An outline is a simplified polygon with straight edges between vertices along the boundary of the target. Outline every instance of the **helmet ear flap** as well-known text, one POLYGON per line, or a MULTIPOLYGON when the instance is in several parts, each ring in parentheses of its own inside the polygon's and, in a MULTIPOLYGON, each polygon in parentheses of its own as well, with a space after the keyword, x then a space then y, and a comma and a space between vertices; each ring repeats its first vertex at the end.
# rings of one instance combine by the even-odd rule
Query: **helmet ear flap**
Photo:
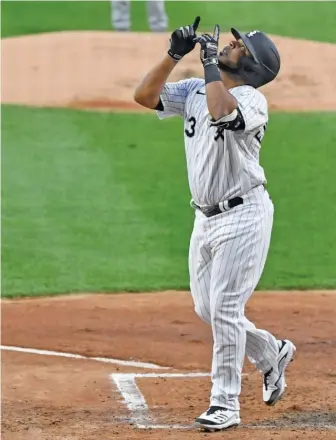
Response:
POLYGON ((257 63, 252 59, 248 57, 242 57, 240 61, 241 61, 241 66, 246 73, 250 73, 254 72, 255 68, 257 67, 257 63))
POLYGON ((261 86, 265 83, 264 80, 264 72, 262 66, 250 57, 246 56, 242 56, 238 62, 238 66, 239 74, 246 84, 257 88, 261 86))

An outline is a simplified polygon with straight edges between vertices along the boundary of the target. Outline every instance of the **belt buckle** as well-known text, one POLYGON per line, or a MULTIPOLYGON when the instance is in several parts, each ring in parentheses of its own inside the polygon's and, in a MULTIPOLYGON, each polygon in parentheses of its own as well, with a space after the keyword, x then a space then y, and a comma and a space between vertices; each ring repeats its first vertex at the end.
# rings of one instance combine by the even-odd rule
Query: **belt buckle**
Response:
POLYGON ((204 207, 206 208, 201 208, 201 212, 206 216, 208 217, 211 213, 213 211, 213 207, 204 207))

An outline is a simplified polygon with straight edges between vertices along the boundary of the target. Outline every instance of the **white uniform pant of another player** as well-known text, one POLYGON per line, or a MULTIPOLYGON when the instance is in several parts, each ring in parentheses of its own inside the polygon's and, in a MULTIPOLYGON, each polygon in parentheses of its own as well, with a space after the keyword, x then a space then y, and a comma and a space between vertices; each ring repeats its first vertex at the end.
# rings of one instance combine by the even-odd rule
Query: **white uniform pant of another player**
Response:
MULTIPOLYGON (((124 31, 129 31, 131 28, 131 12, 130 14, 131 1, 111 0, 111 23, 115 30, 124 31)), ((168 19, 165 11, 164 0, 157 0, 153 1, 146 1, 148 21, 150 29, 155 32, 166 31, 168 26, 168 19)))
POLYGON ((212 326, 213 339, 212 388, 210 405, 225 407, 231 410, 239 410, 238 396, 241 390, 241 375, 245 353, 260 371, 266 372, 272 368, 279 351, 276 338, 265 330, 257 329, 244 315, 244 306, 257 285, 264 267, 270 243, 274 208, 268 193, 262 185, 251 190, 244 198, 244 203, 228 211, 209 218, 197 209, 190 245, 189 259, 190 285, 196 313, 206 322, 212 326))

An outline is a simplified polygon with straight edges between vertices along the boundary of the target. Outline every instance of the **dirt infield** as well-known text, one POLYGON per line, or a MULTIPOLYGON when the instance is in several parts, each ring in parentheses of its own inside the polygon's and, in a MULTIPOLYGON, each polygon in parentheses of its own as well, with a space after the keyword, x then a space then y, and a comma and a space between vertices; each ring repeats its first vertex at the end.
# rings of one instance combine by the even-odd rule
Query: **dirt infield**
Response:
MULTIPOLYGON (((207 373, 210 369, 212 339, 210 330, 194 313, 189 293, 171 291, 156 294, 85 295, 53 298, 2 301, 2 345, 56 351, 53 356, 31 354, 4 350, 2 354, 3 374, 3 440, 105 440, 121 438, 130 440, 143 439, 193 439, 208 437, 192 429, 191 424, 194 418, 207 407, 210 384, 209 376, 191 377, 191 373, 207 373), (146 368, 140 363, 136 366, 105 363, 101 361, 60 357, 61 352, 86 356, 128 360, 133 362, 152 363, 170 369, 146 368), (140 429, 139 425, 153 425, 152 429, 140 429), (146 373, 155 373, 155 377, 146 377, 146 373), (133 377, 137 373, 145 377, 133 377), (182 374, 176 378, 170 374, 182 374)), ((336 292, 259 292, 253 296, 247 307, 247 316, 259 326, 271 329, 277 336, 291 338, 298 348, 297 356, 288 373, 288 389, 285 398, 274 408, 268 408, 261 402, 261 376, 250 364, 246 364, 241 401, 243 426, 235 430, 213 435, 233 439, 335 439, 336 421, 336 389, 334 312, 336 308, 336 292)))

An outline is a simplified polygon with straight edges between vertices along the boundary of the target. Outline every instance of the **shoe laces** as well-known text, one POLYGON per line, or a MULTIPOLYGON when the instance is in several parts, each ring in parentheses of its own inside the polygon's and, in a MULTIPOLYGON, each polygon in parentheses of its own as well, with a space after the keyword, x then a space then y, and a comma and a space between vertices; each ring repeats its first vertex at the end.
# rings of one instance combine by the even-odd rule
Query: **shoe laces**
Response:
POLYGON ((217 414, 223 411, 227 411, 227 409, 223 407, 213 406, 212 406, 208 409, 206 414, 209 415, 217 414))

